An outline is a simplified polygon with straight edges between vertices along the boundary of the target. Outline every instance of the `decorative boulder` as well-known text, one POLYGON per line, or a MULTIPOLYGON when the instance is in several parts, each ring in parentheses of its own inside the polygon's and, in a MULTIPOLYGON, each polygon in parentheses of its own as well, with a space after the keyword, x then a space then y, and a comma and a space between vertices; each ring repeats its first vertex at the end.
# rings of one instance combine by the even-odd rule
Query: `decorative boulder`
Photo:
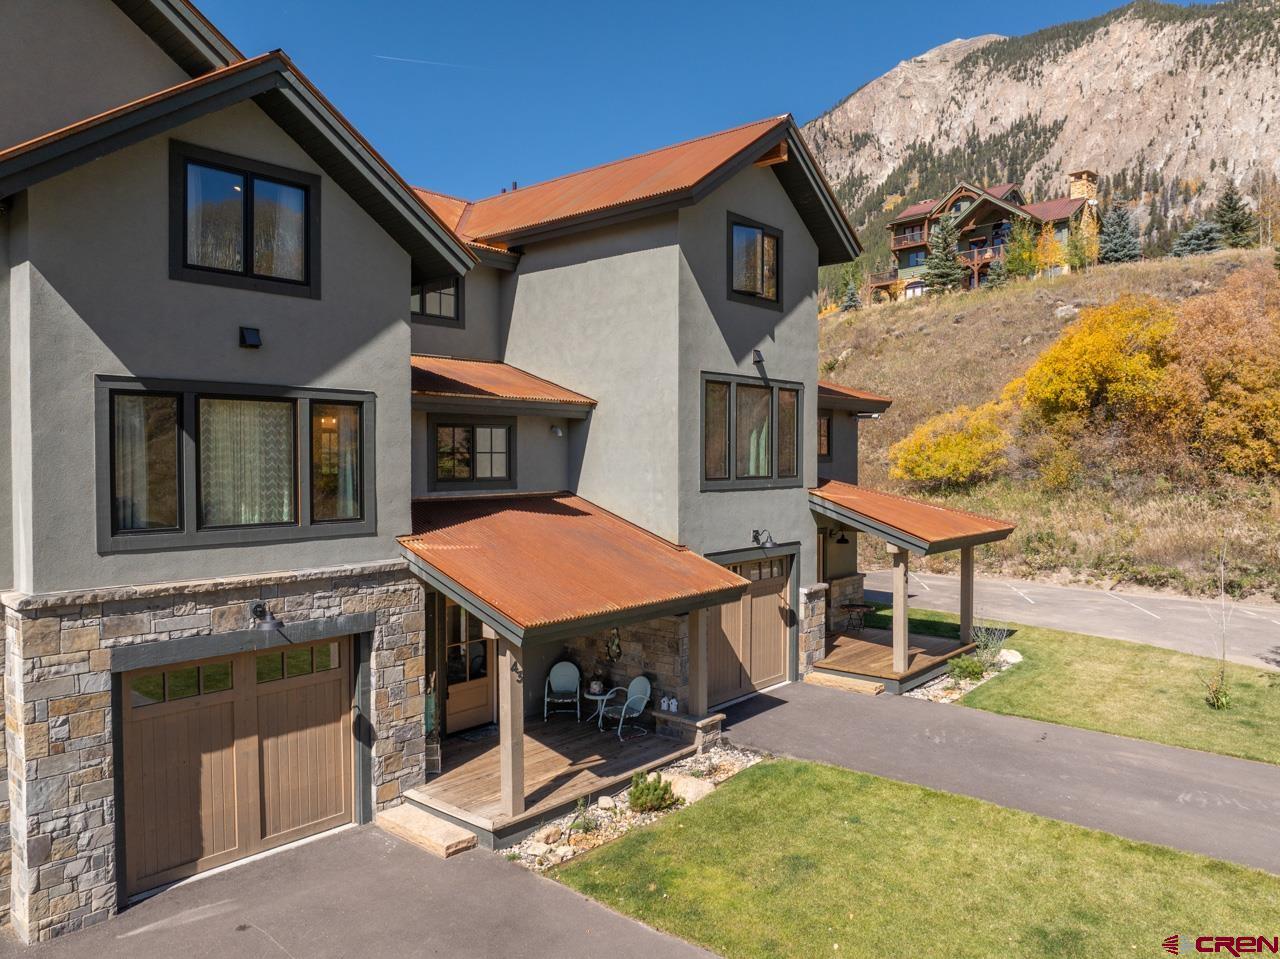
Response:
POLYGON ((708 780, 681 773, 673 773, 663 776, 671 786, 673 794, 686 804, 690 804, 703 798, 715 790, 714 784, 708 780))

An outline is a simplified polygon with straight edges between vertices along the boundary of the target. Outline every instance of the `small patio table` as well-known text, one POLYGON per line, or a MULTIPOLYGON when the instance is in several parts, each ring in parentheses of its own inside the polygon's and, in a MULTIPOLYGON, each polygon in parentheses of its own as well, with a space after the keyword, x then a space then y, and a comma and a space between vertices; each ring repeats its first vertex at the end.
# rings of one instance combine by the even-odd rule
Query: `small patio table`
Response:
POLYGON ((595 712, 586 717, 586 721, 597 720, 598 729, 603 730, 603 723, 604 707, 606 702, 609 698, 609 692, 594 693, 588 692, 583 693, 584 698, 595 703, 596 707, 595 712))

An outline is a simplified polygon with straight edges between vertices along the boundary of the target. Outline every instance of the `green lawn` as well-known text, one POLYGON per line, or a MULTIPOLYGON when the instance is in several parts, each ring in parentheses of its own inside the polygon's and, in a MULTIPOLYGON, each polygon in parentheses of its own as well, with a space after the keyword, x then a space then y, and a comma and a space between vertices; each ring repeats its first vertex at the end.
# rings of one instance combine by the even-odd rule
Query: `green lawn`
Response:
MULTIPOLYGON (((960 702, 971 707, 1228 755, 1280 764, 1280 673, 1228 663, 1232 707, 1224 711, 1211 710, 1205 703, 1203 682, 1217 667, 1216 661, 1145 645, 1042 628, 1017 626, 1005 645, 1023 654, 1025 661, 967 694, 960 702)), ((912 609, 911 630, 953 636, 959 634, 953 615, 912 609)), ((876 613, 877 624, 888 617, 876 613)))
POLYGON ((1247 934, 1280 914, 1280 879, 1258 871, 1132 841, 970 799, 832 767, 793 761, 771 761, 749 768, 702 801, 556 869, 556 879, 630 916, 728 957, 844 957, 947 956, 951 959, 1160 955, 1160 943, 1169 935, 1211 930, 1247 934))

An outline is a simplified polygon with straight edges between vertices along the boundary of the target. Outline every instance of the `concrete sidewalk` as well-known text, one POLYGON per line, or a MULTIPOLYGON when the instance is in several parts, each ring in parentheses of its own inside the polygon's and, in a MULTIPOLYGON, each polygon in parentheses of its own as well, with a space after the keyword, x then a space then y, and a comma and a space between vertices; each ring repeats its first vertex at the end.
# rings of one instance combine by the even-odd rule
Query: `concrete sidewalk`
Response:
POLYGON ((536 875, 489 852, 470 852, 444 862, 369 825, 337 833, 162 893, 93 928, 34 947, 23 947, 6 932, 0 935, 0 956, 45 959, 196 959, 234 956, 241 959, 345 957, 483 959, 499 956, 544 959, 584 956, 707 959, 711 954, 621 916, 555 882, 536 875))
MULTIPOLYGON (((1112 591, 1083 587, 1068 587, 1029 581, 978 578, 975 583, 975 615, 982 617, 1143 643, 1212 658, 1219 656, 1219 636, 1212 617, 1218 613, 1215 602, 1185 597, 1112 591)), ((1242 664, 1273 669, 1280 668, 1280 607, 1258 604, 1235 603, 1228 630, 1228 659, 1242 664)), ((955 612, 959 609, 959 577, 910 573, 910 603, 915 608, 955 612)), ((868 600, 889 603, 890 573, 886 569, 867 572, 866 585, 868 600)))
POLYGON ((783 756, 814 760, 976 798, 1120 835, 1280 873, 1280 767, 905 697, 874 697, 794 683, 727 708, 726 736, 734 743, 783 756))

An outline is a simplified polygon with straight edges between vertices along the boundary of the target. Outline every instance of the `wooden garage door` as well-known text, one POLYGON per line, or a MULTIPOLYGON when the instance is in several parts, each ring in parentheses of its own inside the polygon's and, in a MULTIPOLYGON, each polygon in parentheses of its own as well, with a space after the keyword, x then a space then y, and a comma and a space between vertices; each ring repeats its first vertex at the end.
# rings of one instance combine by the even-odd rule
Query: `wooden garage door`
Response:
POLYGON ((351 821, 353 808, 350 640, 342 639, 212 659, 125 674, 123 704, 125 863, 128 892, 141 891, 351 821))
POLYGON ((718 704, 783 681, 787 670, 787 646, 790 632, 787 591, 789 561, 784 558, 733 565, 731 569, 752 581, 742 598, 710 611, 708 628, 708 692, 710 704, 718 704))

